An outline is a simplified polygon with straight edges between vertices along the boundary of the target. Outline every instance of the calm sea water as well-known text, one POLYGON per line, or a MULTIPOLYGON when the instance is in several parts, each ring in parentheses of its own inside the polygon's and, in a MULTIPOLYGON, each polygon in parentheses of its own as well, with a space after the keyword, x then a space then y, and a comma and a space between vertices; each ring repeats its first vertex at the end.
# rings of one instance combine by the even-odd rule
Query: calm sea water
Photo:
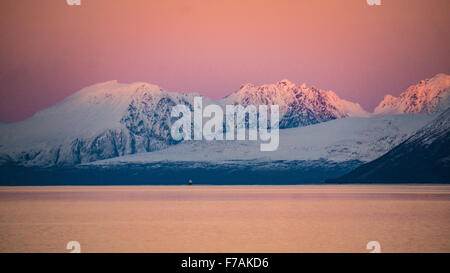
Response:
POLYGON ((433 185, 429 186, 411 185, 338 186, 150 186, 102 187, 0 187, 0 252, 68 252, 65 245, 70 241, 79 241, 82 252, 368 252, 365 245, 370 241, 379 241, 382 252, 450 252, 450 186, 433 185))

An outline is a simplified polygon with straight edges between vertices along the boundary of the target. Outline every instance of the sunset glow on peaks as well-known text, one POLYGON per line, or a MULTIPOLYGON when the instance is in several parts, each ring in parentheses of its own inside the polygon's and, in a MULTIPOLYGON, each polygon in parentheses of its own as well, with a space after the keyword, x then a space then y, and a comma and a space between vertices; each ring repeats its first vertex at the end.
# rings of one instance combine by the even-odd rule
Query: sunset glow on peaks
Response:
POLYGON ((383 6, 368 6, 365 0, 272 1, 250 0, 239 1, 173 0, 168 1, 120 0, 83 0, 81 6, 68 6, 64 0, 23 1, 5 0, 0 2, 0 34, 2 41, 0 48, 1 121, 18 121, 30 116, 36 111, 52 105, 84 87, 100 82, 115 80, 126 83, 139 81, 156 84, 169 91, 194 92, 213 98, 223 97, 238 89, 244 83, 264 84, 277 82, 284 77, 299 85, 304 82, 326 90, 332 90, 342 98, 359 103, 368 111, 372 110, 387 93, 397 95, 411 85, 440 73, 450 73, 450 54, 448 48, 450 40, 449 18, 450 2, 446 0, 420 1, 403 0, 383 1, 383 6))

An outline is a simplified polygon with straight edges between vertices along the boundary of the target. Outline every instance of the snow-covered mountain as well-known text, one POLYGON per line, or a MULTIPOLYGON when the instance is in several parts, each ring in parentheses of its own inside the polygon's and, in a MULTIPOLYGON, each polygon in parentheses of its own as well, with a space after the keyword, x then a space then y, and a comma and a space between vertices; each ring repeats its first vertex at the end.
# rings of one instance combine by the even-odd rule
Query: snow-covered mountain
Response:
MULTIPOLYGON (((293 184, 323 183, 327 179, 339 177, 353 170, 362 164, 382 155, 411 135, 416 130, 432 119, 432 115, 420 115, 407 114, 384 117, 366 118, 345 118, 303 127, 280 130, 280 145, 278 150, 269 153, 260 151, 258 141, 188 141, 157 151, 123 156, 79 165, 76 171, 82 178, 74 178, 64 173, 47 183, 58 183, 77 184, 81 183, 100 184, 183 184, 192 179, 195 184, 293 184)), ((13 181, 22 181, 29 184, 28 179, 21 179, 11 173, 13 181)))
POLYGON ((351 172, 336 180, 335 182, 378 183, 382 182, 385 183, 450 183, 450 107, 436 118, 414 134, 405 141, 381 157, 367 164, 363 165, 351 172))
MULTIPOLYGON (((208 142, 183 143, 182 146, 166 149, 177 143, 171 138, 170 129, 173 121, 170 117, 171 106, 183 103, 193 110, 193 98, 200 95, 167 92, 157 86, 145 83, 122 84, 115 81, 110 81, 85 88, 53 106, 37 113, 32 117, 21 122, 0 124, 0 165, 11 163, 26 166, 52 167, 57 166, 74 166, 85 163, 128 155, 158 151, 150 156, 164 158, 165 153, 185 153, 193 158, 199 158, 188 150, 195 148, 203 159, 216 155, 224 160, 233 160, 233 157, 245 159, 261 159, 269 154, 258 153, 257 142, 246 143, 208 142), (240 153, 228 152, 237 148, 240 153)), ((203 98, 203 105, 213 104, 269 105, 277 103, 280 107, 280 128, 308 127, 280 131, 280 148, 265 160, 313 160, 320 158, 337 162, 351 160, 367 161, 380 155, 421 125, 428 117, 419 115, 408 118, 399 117, 405 125, 397 125, 397 117, 376 119, 361 118, 318 124, 322 122, 351 117, 366 117, 371 116, 357 104, 340 99, 335 93, 304 85, 298 86, 286 80, 277 83, 259 86, 244 84, 240 90, 219 101, 203 98), (338 134, 343 130, 347 130, 343 136, 338 134)), ((437 105, 442 108, 442 102, 448 89, 448 76, 441 74, 430 80, 425 80, 420 86, 431 86, 412 89, 406 93, 413 93, 417 90, 423 90, 427 95, 427 110, 437 105)), ((412 100, 415 95, 407 95, 412 100)))
POLYGON ((445 74, 438 74, 432 78, 423 80, 418 83, 418 84, 411 86, 398 97, 394 97, 390 95, 386 95, 383 100, 376 108, 374 112, 375 115, 387 115, 407 113, 426 113, 441 112, 450 107, 450 76, 445 74))
MULTIPOLYGON (((170 115, 171 107, 177 104, 184 104, 192 108, 194 94, 172 93, 167 92, 154 85, 144 83, 122 84, 112 81, 91 86, 81 90, 64 100, 49 108, 39 112, 30 118, 21 122, 0 125, 0 162, 12 162, 30 166, 59 166, 72 165, 129 154, 158 150, 174 143, 170 135, 171 120, 170 115)), ((205 99, 205 105, 211 100, 205 99)))
POLYGON ((326 91, 318 89, 314 87, 307 87, 306 84, 299 86, 287 80, 282 80, 275 84, 267 84, 259 86, 251 84, 245 84, 237 91, 226 97, 222 100, 224 104, 239 104, 245 106, 250 104, 255 105, 279 105, 280 109, 280 128, 290 128, 309 125, 340 118, 351 117, 366 117, 370 115, 359 106, 361 105, 341 99, 332 91, 326 91))
POLYGON ((86 165, 108 166, 128 164, 143 164, 159 162, 184 162, 188 165, 200 162, 206 162, 218 164, 223 164, 231 162, 241 162, 246 165, 250 162, 265 162, 266 166, 270 168, 271 162, 284 161, 307 161, 322 160, 341 162, 356 160, 363 162, 368 162, 382 155, 406 139, 413 133, 432 119, 431 115, 421 115, 406 114, 383 117, 363 118, 345 118, 303 127, 280 130, 280 144, 277 150, 269 153, 260 151, 258 141, 188 141, 157 151, 124 156, 89 163, 86 165))
MULTIPOLYGON (((121 84, 114 80, 85 88, 53 106, 37 113, 32 117, 22 122, 0 125, 0 164, 11 162, 27 166, 67 166, 125 155, 159 150, 175 143, 170 135, 170 128, 173 121, 170 116, 171 107, 177 104, 184 104, 193 110, 193 97, 199 95, 167 92, 157 86, 145 83, 121 84)), ((221 105, 225 103, 256 104, 280 104, 282 113, 280 124, 282 128, 302 126, 349 116, 367 115, 358 105, 339 99, 333 92, 297 86, 285 80, 273 85, 266 85, 256 89, 249 88, 250 85, 220 101, 203 98, 204 106, 213 103, 221 105)))

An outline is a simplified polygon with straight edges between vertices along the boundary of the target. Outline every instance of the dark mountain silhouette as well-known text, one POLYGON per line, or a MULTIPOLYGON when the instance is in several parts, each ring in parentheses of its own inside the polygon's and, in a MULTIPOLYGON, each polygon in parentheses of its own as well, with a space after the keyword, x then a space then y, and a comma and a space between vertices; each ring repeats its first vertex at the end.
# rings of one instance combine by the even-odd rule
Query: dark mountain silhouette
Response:
POLYGON ((450 183, 450 107, 434 120, 405 141, 384 155, 377 159, 366 164, 362 165, 349 173, 337 179, 329 180, 326 182, 333 183, 450 183))

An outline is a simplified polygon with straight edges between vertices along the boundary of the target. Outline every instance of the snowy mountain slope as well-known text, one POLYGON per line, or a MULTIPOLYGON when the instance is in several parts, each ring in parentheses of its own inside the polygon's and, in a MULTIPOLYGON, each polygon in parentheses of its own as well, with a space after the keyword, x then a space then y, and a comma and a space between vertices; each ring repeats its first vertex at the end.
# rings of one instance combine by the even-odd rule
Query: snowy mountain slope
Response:
POLYGON ((448 109, 405 141, 381 157, 371 162, 361 166, 353 171, 334 181, 343 183, 354 182, 359 183, 363 182, 378 183, 450 183, 450 107, 448 109))
POLYGON ((280 128, 289 128, 308 125, 335 119, 347 117, 366 117, 370 115, 363 110, 359 104, 349 102, 341 99, 332 91, 325 91, 312 87, 308 87, 304 84, 300 86, 294 84, 287 80, 283 80, 275 84, 267 84, 259 86, 251 84, 245 84, 237 91, 221 100, 225 104, 240 104, 245 106, 250 104, 255 105, 273 105, 275 104, 280 106, 280 128))
POLYGON ((0 185, 175 185, 185 184, 189 180, 193 180, 195 184, 239 185, 246 184, 262 185, 323 183, 327 179, 339 177, 353 170, 365 162, 379 156, 406 138, 430 119, 431 115, 409 115, 369 118, 346 118, 304 127, 280 130, 280 151, 266 153, 260 152, 258 142, 248 141, 216 141, 212 142, 188 141, 157 151, 123 156, 62 168, 35 168, 8 165, 0 166, 0 185))
MULTIPOLYGON (((170 135, 170 127, 173 121, 170 117, 170 109, 177 104, 184 104, 193 109, 193 99, 196 94, 171 93, 163 90, 157 86, 144 83, 122 84, 114 80, 85 88, 53 106, 37 113, 32 117, 21 122, 0 125, 0 164, 14 163, 26 166, 67 166, 130 154, 159 150, 175 143, 170 135)), ((304 86, 300 88, 287 81, 282 81, 276 84, 263 87, 263 97, 258 92, 254 94, 259 100, 243 100, 238 102, 246 105, 250 103, 261 104, 280 104, 283 113, 287 113, 281 121, 282 127, 296 127, 353 115, 366 115, 359 105, 341 100, 331 91, 327 92, 304 86)), ((241 95, 241 91, 221 101, 214 101, 203 97, 203 106, 213 103, 222 105, 241 95)), ((249 96, 254 89, 244 92, 249 96)))
POLYGON ((375 115, 386 115, 408 113, 424 113, 441 112, 450 107, 450 76, 445 74, 438 74, 432 78, 423 80, 419 83, 410 87, 398 97, 394 97, 390 95, 386 95, 383 100, 376 108, 374 112, 375 115))
MULTIPOLYGON (((415 143, 425 147, 430 145, 440 139, 445 139, 447 142, 450 141, 449 135, 450 129, 450 107, 448 109, 438 116, 438 117, 418 131, 411 137, 404 142, 404 145, 407 145, 415 143)), ((448 159, 450 156, 450 145, 445 148, 446 153, 447 151, 448 159)))
MULTIPOLYGON (((80 91, 51 107, 37 113, 32 117, 22 122, 0 125, 0 154, 4 161, 12 161, 23 165, 56 166, 71 165, 128 154, 157 150, 174 143, 170 135, 170 128, 171 124, 170 113, 171 106, 178 104, 185 104, 192 108, 194 94, 172 93, 167 92, 154 85, 144 83, 122 84, 112 81, 91 86, 80 91)), ((204 99, 204 105, 209 104, 212 100, 204 99)))
MULTIPOLYGON (((162 90, 157 86, 145 83, 121 84, 114 80, 85 88, 51 107, 37 113, 32 117, 21 122, 0 124, 0 165, 11 163, 26 166, 70 166, 127 155, 161 150, 175 144, 170 135, 170 128, 173 121, 169 116, 172 105, 183 104, 193 109, 193 99, 196 94, 173 93, 162 90)), ((364 117, 371 116, 358 105, 341 99, 331 91, 325 91, 304 85, 298 86, 286 80, 277 83, 259 86, 246 84, 238 91, 219 101, 203 98, 203 106, 213 103, 221 105, 238 103, 243 105, 280 104, 280 128, 289 128, 304 126, 347 117, 364 117)), ((329 130, 342 130, 326 123, 318 125, 312 129, 307 128, 290 131, 281 130, 281 141, 286 138, 286 143, 281 143, 278 151, 270 155, 274 158, 284 158, 288 160, 296 160, 300 158, 329 158, 335 161, 352 159, 365 161, 387 148, 376 148, 388 142, 382 141, 369 147, 356 149, 352 141, 356 141, 365 131, 358 132, 337 123, 348 131, 348 145, 336 142, 340 138, 333 139, 335 132, 329 130), (322 139, 323 143, 317 143, 312 140, 322 139), (289 147, 284 146, 290 143, 296 143, 289 147), (318 130, 330 126, 331 129, 318 130), (313 138, 308 140, 308 134, 313 138), (345 147, 344 152, 338 152, 345 147)), ((436 105, 440 107, 448 89, 448 76, 441 74, 430 80, 425 80, 421 88, 412 88, 408 96, 401 96, 402 102, 415 99, 414 92, 421 89, 426 95, 427 106, 419 109, 433 109, 436 105)), ((216 147, 223 155, 228 153, 227 142, 196 143, 197 149, 206 151, 202 158, 213 156, 216 147)), ((391 128, 381 121, 385 139, 390 139, 390 133, 394 134, 393 139, 400 139, 398 134, 403 134, 402 129, 391 128)), ((243 149, 251 158, 259 158, 263 155, 253 155, 254 151, 260 151, 255 142, 248 142, 243 149)), ((415 118, 411 118, 398 128, 413 127, 417 129, 415 118)), ((370 123, 375 120, 362 118, 360 124, 370 123)), ((240 144, 233 144, 228 149, 241 149, 240 144)), ((380 136, 376 130, 372 130, 374 136, 380 136)), ((238 158, 244 154, 229 154, 238 158)), ((368 139, 360 142, 366 144, 371 141, 368 139)), ((426 117, 417 117, 418 122, 426 117)), ((376 121, 374 126, 380 122, 376 121)), ((390 122, 395 125, 395 121, 390 122)))
POLYGON ((388 151, 394 146, 402 142, 413 132, 428 122, 432 117, 428 115, 395 115, 397 116, 366 118, 345 118, 303 127, 280 130, 280 144, 278 150, 269 153, 260 151, 259 141, 215 141, 211 142, 201 141, 189 141, 157 151, 118 157, 90 163, 87 165, 108 166, 130 164, 145 164, 159 162, 184 162, 188 165, 197 164, 201 162, 209 162, 219 164, 243 162, 241 164, 251 164, 255 162, 267 162, 267 166, 278 161, 307 161, 322 160, 340 162, 355 160, 365 162, 375 159, 388 151))

